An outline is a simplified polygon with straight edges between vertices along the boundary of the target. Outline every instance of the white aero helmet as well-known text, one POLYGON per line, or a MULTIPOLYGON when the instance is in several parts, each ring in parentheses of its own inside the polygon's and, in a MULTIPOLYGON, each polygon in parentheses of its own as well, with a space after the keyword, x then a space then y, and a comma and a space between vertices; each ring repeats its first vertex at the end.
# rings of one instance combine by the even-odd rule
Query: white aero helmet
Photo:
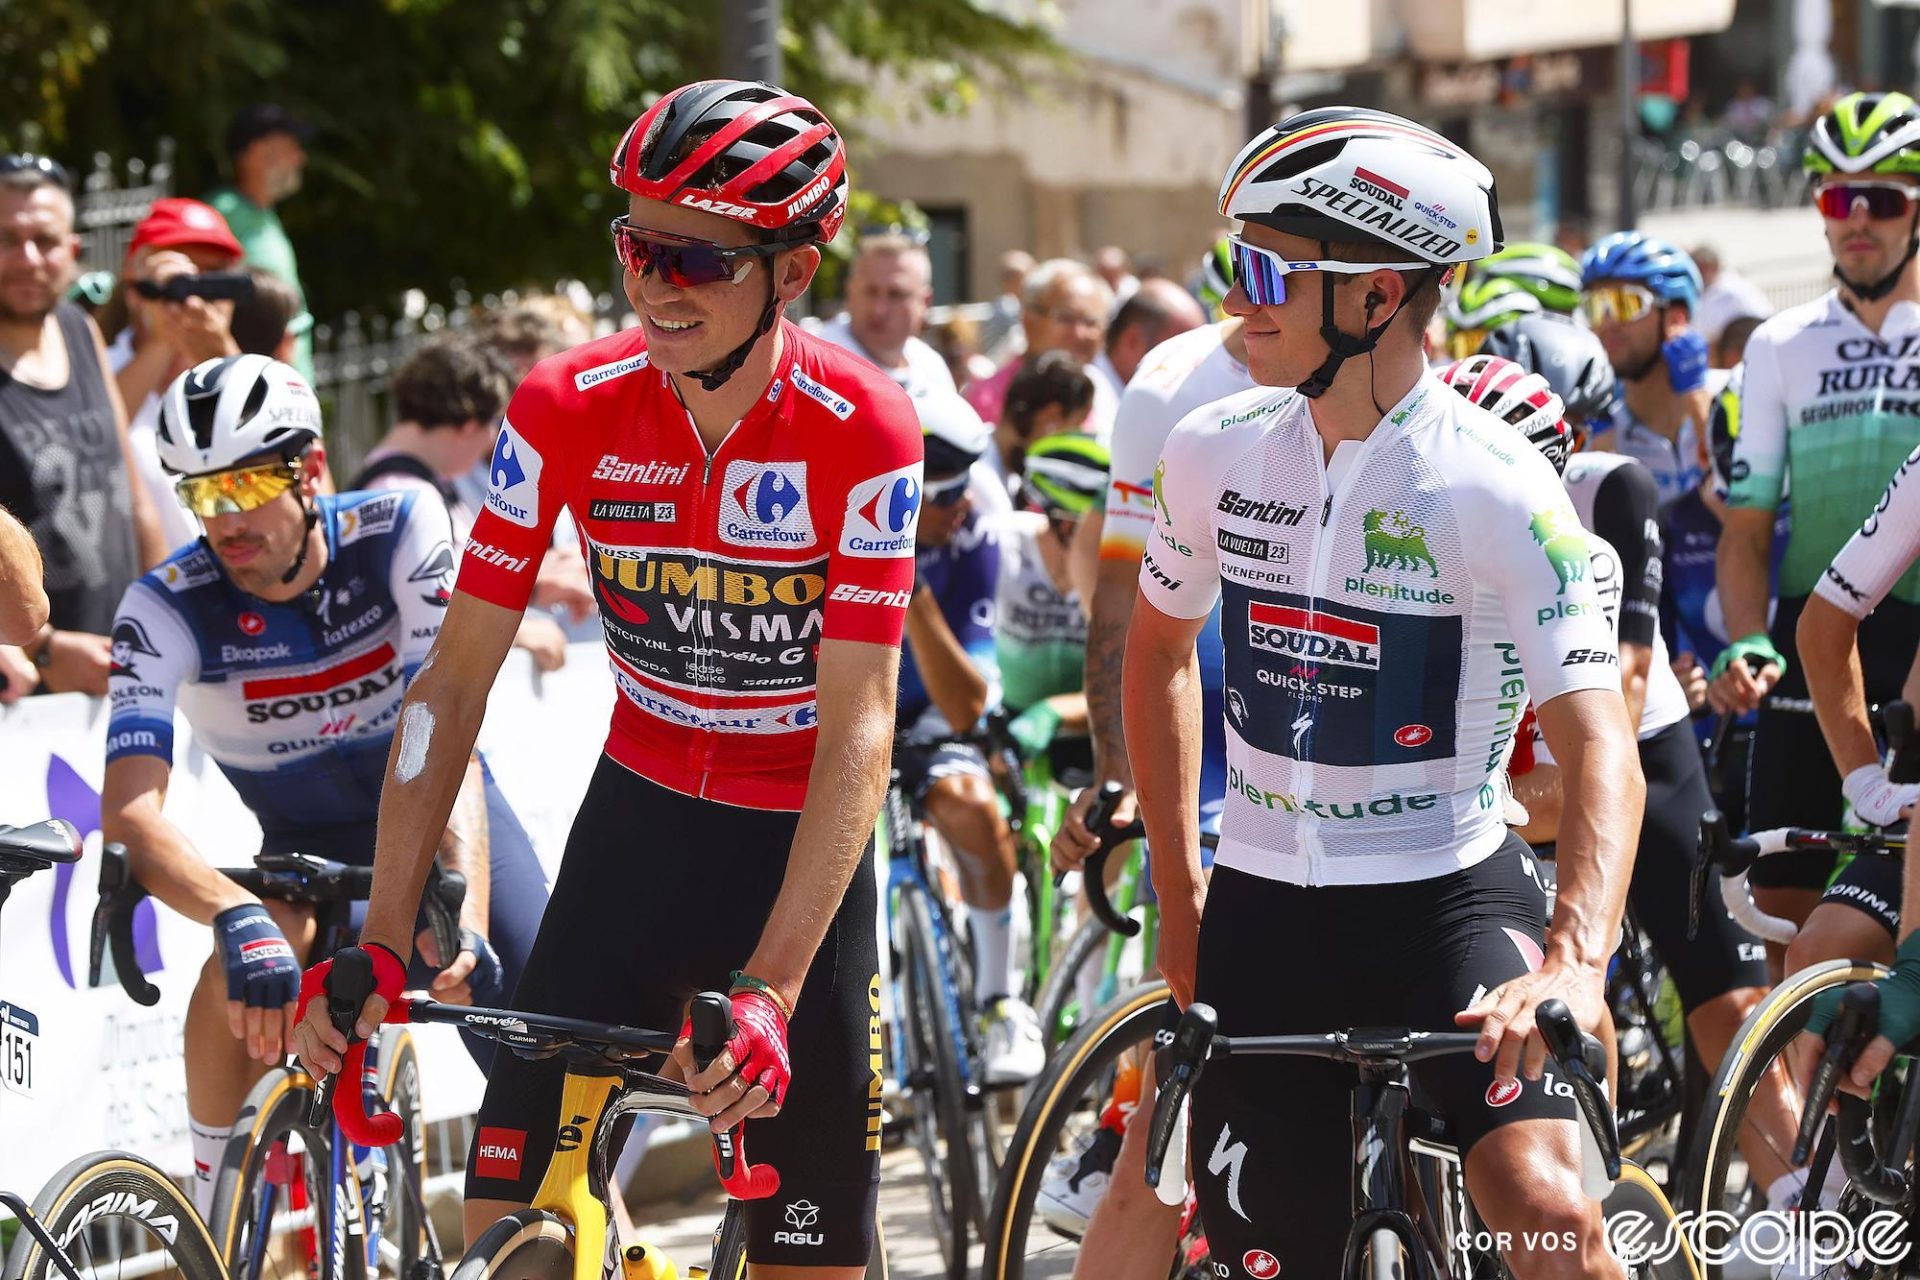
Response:
POLYGON ((163 467, 172 474, 188 476, 210 474, 276 456, 291 458, 322 436, 320 405, 307 381, 292 367, 263 355, 247 354, 206 360, 176 378, 163 395, 156 428, 157 451, 163 467))
POLYGON ((1220 213, 1311 239, 1334 241, 1373 240, 1440 267, 1486 258, 1500 247, 1503 237, 1493 179, 1484 165, 1442 135, 1397 115, 1359 107, 1328 107, 1298 113, 1265 130, 1243 148, 1230 167, 1219 191, 1220 213))

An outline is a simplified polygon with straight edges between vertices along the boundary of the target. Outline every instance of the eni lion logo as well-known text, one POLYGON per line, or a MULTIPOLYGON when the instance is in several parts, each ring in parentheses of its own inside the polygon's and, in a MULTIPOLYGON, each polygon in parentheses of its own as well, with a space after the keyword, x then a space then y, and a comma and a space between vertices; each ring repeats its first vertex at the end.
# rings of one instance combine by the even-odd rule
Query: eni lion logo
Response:
POLYGON ((1551 508, 1532 513, 1530 525, 1533 537, 1541 547, 1559 580, 1558 594, 1564 594, 1568 583, 1586 579, 1589 564, 1585 534, 1565 511, 1551 508))
POLYGON ((1370 572, 1376 569, 1415 570, 1425 567, 1433 578, 1439 577, 1437 563, 1426 545, 1423 527, 1414 524, 1401 512, 1388 513, 1376 510, 1368 512, 1363 521, 1365 560, 1362 572, 1370 572))

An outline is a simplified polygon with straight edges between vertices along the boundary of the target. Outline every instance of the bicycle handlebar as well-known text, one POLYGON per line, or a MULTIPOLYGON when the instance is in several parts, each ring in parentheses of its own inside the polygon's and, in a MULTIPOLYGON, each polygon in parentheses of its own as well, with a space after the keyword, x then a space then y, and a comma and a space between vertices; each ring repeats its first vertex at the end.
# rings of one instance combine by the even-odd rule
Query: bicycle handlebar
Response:
POLYGON ((1113 827, 1112 815, 1126 791, 1119 782, 1109 780, 1102 785, 1086 815, 1085 825, 1099 839, 1099 845, 1086 861, 1083 872, 1086 897, 1092 914, 1108 929, 1124 937, 1135 937, 1142 931, 1141 923, 1119 912, 1112 903, 1105 885, 1105 867, 1115 847, 1143 834, 1143 825, 1138 819, 1124 827, 1113 827))
MULTIPOLYGON (((1412 1061, 1472 1051, 1481 1037, 1474 1032, 1433 1032, 1364 1028, 1311 1035, 1226 1037, 1218 1034, 1218 1018, 1212 1007, 1198 1001, 1188 1007, 1168 1040, 1151 1122, 1146 1160, 1146 1182, 1157 1191, 1183 1106, 1209 1058, 1242 1054, 1310 1056, 1351 1064, 1412 1061)), ((1536 1011, 1536 1025, 1573 1091, 1583 1117, 1583 1163, 1592 1145, 1599 1168, 1610 1182, 1620 1177, 1621 1155, 1615 1114, 1604 1093, 1605 1050, 1596 1038, 1581 1031, 1563 1000, 1544 1001, 1536 1011)))
MULTIPOLYGON (((1835 1096, 1842 1072, 1850 1069, 1860 1053, 1876 1034, 1879 1010, 1879 993, 1872 982, 1851 983, 1842 995, 1839 1011, 1829 1031, 1826 1049, 1814 1073, 1794 1150, 1795 1164, 1805 1164, 1818 1125, 1835 1096)), ((1908 1177, 1900 1166, 1905 1155, 1894 1151, 1892 1165, 1874 1150, 1871 1103, 1856 1093, 1839 1092, 1835 1128, 1839 1157, 1854 1189, 1873 1203, 1899 1207, 1908 1192, 1908 1177)))
POLYGON ((1696 937, 1708 876, 1717 870, 1721 876, 1721 894, 1731 916, 1756 936, 1783 945, 1791 941, 1798 929, 1792 922, 1771 916, 1757 907, 1748 884, 1749 871, 1756 859, 1788 851, 1814 850, 1869 855, 1904 853, 1907 840, 1905 832, 1846 833, 1797 828, 1768 829, 1737 838, 1731 836, 1723 815, 1716 809, 1708 809, 1700 818, 1698 853, 1689 884, 1688 938, 1696 937))
MULTIPOLYGON (((102 848, 99 884, 100 899, 94 912, 89 941, 89 986, 100 985, 104 956, 110 949, 117 978, 129 997, 145 1007, 157 1003, 160 993, 141 967, 135 940, 134 917, 139 903, 150 895, 131 874, 126 846, 114 842, 102 848)), ((222 869, 222 874, 260 898, 312 905, 366 900, 372 891, 372 867, 359 867, 297 853, 262 854, 254 866, 222 869)), ((440 954, 448 964, 460 949, 460 913, 466 894, 466 878, 459 872, 442 870, 436 862, 421 902, 440 954)))

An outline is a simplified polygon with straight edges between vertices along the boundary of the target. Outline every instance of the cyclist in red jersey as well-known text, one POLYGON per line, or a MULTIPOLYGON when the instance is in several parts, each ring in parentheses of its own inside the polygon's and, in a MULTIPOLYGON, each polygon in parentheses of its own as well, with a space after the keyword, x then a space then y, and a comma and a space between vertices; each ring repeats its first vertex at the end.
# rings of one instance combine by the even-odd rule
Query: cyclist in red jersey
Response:
MULTIPOLYGON (((408 692, 381 802, 375 895, 362 937, 381 983, 359 1018, 368 1031, 393 995, 413 933, 412 910, 501 660, 509 648, 560 507, 571 510, 592 576, 619 695, 605 752, 577 816, 547 914, 513 1003, 525 1009, 634 1025, 672 1025, 695 990, 730 987, 740 1034, 708 1071, 695 1074, 684 1041, 677 1056, 716 1132, 748 1118, 748 1150, 780 1175, 779 1193, 749 1205, 749 1258, 757 1268, 809 1267, 854 1280, 872 1251, 881 1116, 872 830, 888 775, 901 632, 912 585, 922 459, 921 430, 906 394, 871 365, 786 323, 781 312, 805 290, 847 207, 840 136, 812 104, 767 84, 710 80, 669 92, 630 128, 612 157, 612 178, 631 198, 612 231, 639 326, 541 361, 512 398, 441 638, 408 692)), ((467 1239, 532 1196, 554 1146, 563 1064, 502 1056, 490 1077, 467 1170, 467 1239)), ((296 1032, 303 1059, 315 1070, 336 1071, 346 1043, 314 1009, 296 1032)))

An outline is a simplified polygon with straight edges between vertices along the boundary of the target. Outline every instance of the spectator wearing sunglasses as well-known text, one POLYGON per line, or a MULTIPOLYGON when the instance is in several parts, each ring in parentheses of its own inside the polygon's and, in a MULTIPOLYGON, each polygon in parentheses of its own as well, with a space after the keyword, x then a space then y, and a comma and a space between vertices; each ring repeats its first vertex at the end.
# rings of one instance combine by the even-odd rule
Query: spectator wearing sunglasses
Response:
POLYGON ((29 530, 44 560, 43 582, 51 613, 20 648, 0 648, 0 673, 8 700, 38 689, 106 694, 109 639, 115 607, 129 583, 165 552, 148 497, 131 486, 125 412, 110 376, 100 334, 84 311, 64 299, 74 277, 79 244, 67 172, 54 161, 34 155, 0 155, 0 503, 29 530))
MULTIPOLYGON (((1007 363, 993 377, 969 385, 963 393, 985 422, 999 423, 1008 389, 1023 365, 1050 351, 1063 351, 1084 366, 1101 355, 1112 307, 1112 291, 1096 273, 1077 261, 1061 258, 1042 262, 1025 277, 1020 323, 1025 335, 1025 357, 1007 363)), ((1087 429, 1104 441, 1110 433, 1117 396, 1110 390, 1096 385, 1096 399, 1087 429)))
POLYGON ((1664 241, 1633 230, 1606 237, 1588 250, 1581 262, 1581 307, 1588 323, 1605 348, 1622 389, 1611 422, 1600 425, 1588 447, 1635 457, 1652 473, 1664 503, 1698 487, 1703 473, 1698 460, 1713 397, 1725 385, 1725 371, 1711 370, 1707 340, 1692 323, 1702 290, 1699 271, 1687 253, 1664 241))
POLYGON ((933 296, 931 261, 924 245, 906 233, 892 232, 865 238, 860 245, 847 277, 846 313, 822 326, 819 336, 869 360, 913 396, 956 389, 945 360, 920 337, 933 296))
MULTIPOLYGON (((1834 638, 1855 625, 1840 607, 1813 594, 1832 590, 1865 610, 1865 588, 1828 566, 1882 500, 1885 485, 1920 439, 1920 266, 1916 266, 1916 184, 1920 182, 1920 107, 1904 93, 1853 93, 1814 121, 1803 158, 1834 264, 1835 288, 1819 298, 1771 317, 1748 338, 1722 534, 1716 552, 1717 582, 1730 644, 1716 662, 1710 696, 1717 710, 1758 711, 1749 764, 1749 826, 1838 826, 1842 795, 1864 821, 1878 825, 1894 820, 1893 786, 1852 756, 1858 743, 1837 740, 1830 754, 1811 704, 1808 664, 1798 645, 1812 627, 1821 653, 1832 655, 1834 638), (1776 575, 1769 572, 1776 518, 1791 494, 1791 526, 1776 575), (1778 607, 1768 612, 1769 587, 1777 582, 1778 607)), ((1858 628, 1858 666, 1868 704, 1899 698, 1920 637, 1920 572, 1908 571, 1858 628)), ((1756 864, 1752 878, 1762 910, 1808 924, 1794 942, 1797 955, 1868 955, 1821 931, 1811 912, 1831 872, 1831 860, 1788 853, 1756 864)))

